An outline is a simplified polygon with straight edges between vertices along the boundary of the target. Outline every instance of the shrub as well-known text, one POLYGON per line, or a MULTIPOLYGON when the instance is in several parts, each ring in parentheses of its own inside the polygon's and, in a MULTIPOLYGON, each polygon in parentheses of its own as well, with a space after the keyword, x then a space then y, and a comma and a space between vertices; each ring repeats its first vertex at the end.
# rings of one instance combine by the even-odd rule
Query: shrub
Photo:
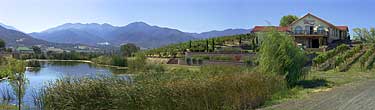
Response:
POLYGON ((39 61, 38 61, 30 60, 32 61, 28 61, 27 64, 28 67, 41 67, 41 65, 39 61))
POLYGON ((113 56, 112 59, 112 63, 111 61, 112 65, 117 66, 126 67, 127 65, 127 59, 124 57, 117 56, 113 56))
POLYGON ((134 73, 146 73, 151 71, 159 73, 164 71, 164 67, 161 65, 157 64, 147 63, 146 58, 144 55, 145 54, 136 54, 134 58, 130 59, 128 59, 128 68, 129 72, 134 73))
POLYGON ((112 63, 112 59, 108 56, 100 56, 91 60, 92 61, 99 64, 107 65, 111 65, 112 63))
POLYGON ((100 56, 91 60, 92 61, 99 64, 108 65, 118 66, 125 67, 127 66, 127 58, 119 56, 100 56))

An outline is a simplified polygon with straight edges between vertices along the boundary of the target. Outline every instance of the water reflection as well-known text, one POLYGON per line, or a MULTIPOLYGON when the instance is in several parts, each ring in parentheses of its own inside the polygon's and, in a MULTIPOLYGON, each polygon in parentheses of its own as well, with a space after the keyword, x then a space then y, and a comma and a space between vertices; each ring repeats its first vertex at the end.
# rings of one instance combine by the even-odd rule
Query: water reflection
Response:
POLYGON ((39 73, 41 69, 41 67, 30 67, 32 68, 28 68, 27 70, 33 73, 39 73))
POLYGON ((58 61, 54 62, 40 62, 41 66, 40 68, 28 68, 24 75, 27 80, 23 80, 26 82, 21 83, 17 83, 10 81, 5 80, 5 81, 0 82, 0 94, 2 98, 2 104, 15 104, 18 102, 15 95, 22 96, 23 101, 26 106, 34 106, 35 92, 41 89, 45 85, 50 82, 62 77, 74 77, 78 78, 85 77, 90 77, 104 75, 102 76, 112 75, 110 76, 126 77, 127 79, 127 75, 124 75, 127 71, 123 69, 119 69, 107 67, 100 66, 88 63, 76 62, 67 62, 58 61), (13 92, 18 90, 11 88, 17 86, 18 88, 20 84, 25 85, 18 89, 23 89, 24 93, 19 94, 13 92))

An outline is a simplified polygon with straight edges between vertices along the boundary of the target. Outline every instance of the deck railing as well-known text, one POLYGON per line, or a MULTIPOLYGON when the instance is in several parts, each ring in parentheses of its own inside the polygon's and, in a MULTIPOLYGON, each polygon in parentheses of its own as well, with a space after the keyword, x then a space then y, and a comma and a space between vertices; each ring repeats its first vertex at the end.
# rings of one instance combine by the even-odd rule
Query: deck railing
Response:
POLYGON ((289 32, 293 35, 319 35, 328 36, 329 34, 329 32, 325 31, 317 31, 303 30, 296 30, 289 32))

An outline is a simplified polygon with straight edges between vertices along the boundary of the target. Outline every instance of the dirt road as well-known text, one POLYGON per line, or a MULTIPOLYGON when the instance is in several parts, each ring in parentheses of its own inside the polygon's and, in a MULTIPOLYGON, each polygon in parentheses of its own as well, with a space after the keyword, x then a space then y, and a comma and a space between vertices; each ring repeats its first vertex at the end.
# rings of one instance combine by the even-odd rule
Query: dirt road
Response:
POLYGON ((262 109, 267 110, 375 110, 375 80, 370 80, 366 81, 358 82, 354 83, 345 85, 340 87, 334 88, 331 91, 315 93, 308 96, 307 98, 303 99, 298 99, 285 102, 284 102, 280 104, 265 108, 262 109))

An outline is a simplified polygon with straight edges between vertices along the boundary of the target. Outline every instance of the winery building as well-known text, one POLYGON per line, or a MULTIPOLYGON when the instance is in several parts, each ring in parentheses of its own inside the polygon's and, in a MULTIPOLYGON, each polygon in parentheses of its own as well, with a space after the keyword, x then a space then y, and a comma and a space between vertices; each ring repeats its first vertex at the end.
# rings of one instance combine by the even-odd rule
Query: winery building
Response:
MULTIPOLYGON (((316 50, 320 50, 325 49, 333 45, 337 45, 337 43, 341 43, 350 41, 349 31, 348 26, 337 26, 330 23, 320 18, 309 13, 304 16, 290 24, 290 25, 286 27, 272 26, 255 26, 252 31, 252 33, 257 33, 267 31, 268 28, 274 28, 278 31, 287 33, 294 37, 297 44, 304 47, 305 49, 316 50)), ((256 38, 260 41, 261 43, 261 38, 256 38)))

